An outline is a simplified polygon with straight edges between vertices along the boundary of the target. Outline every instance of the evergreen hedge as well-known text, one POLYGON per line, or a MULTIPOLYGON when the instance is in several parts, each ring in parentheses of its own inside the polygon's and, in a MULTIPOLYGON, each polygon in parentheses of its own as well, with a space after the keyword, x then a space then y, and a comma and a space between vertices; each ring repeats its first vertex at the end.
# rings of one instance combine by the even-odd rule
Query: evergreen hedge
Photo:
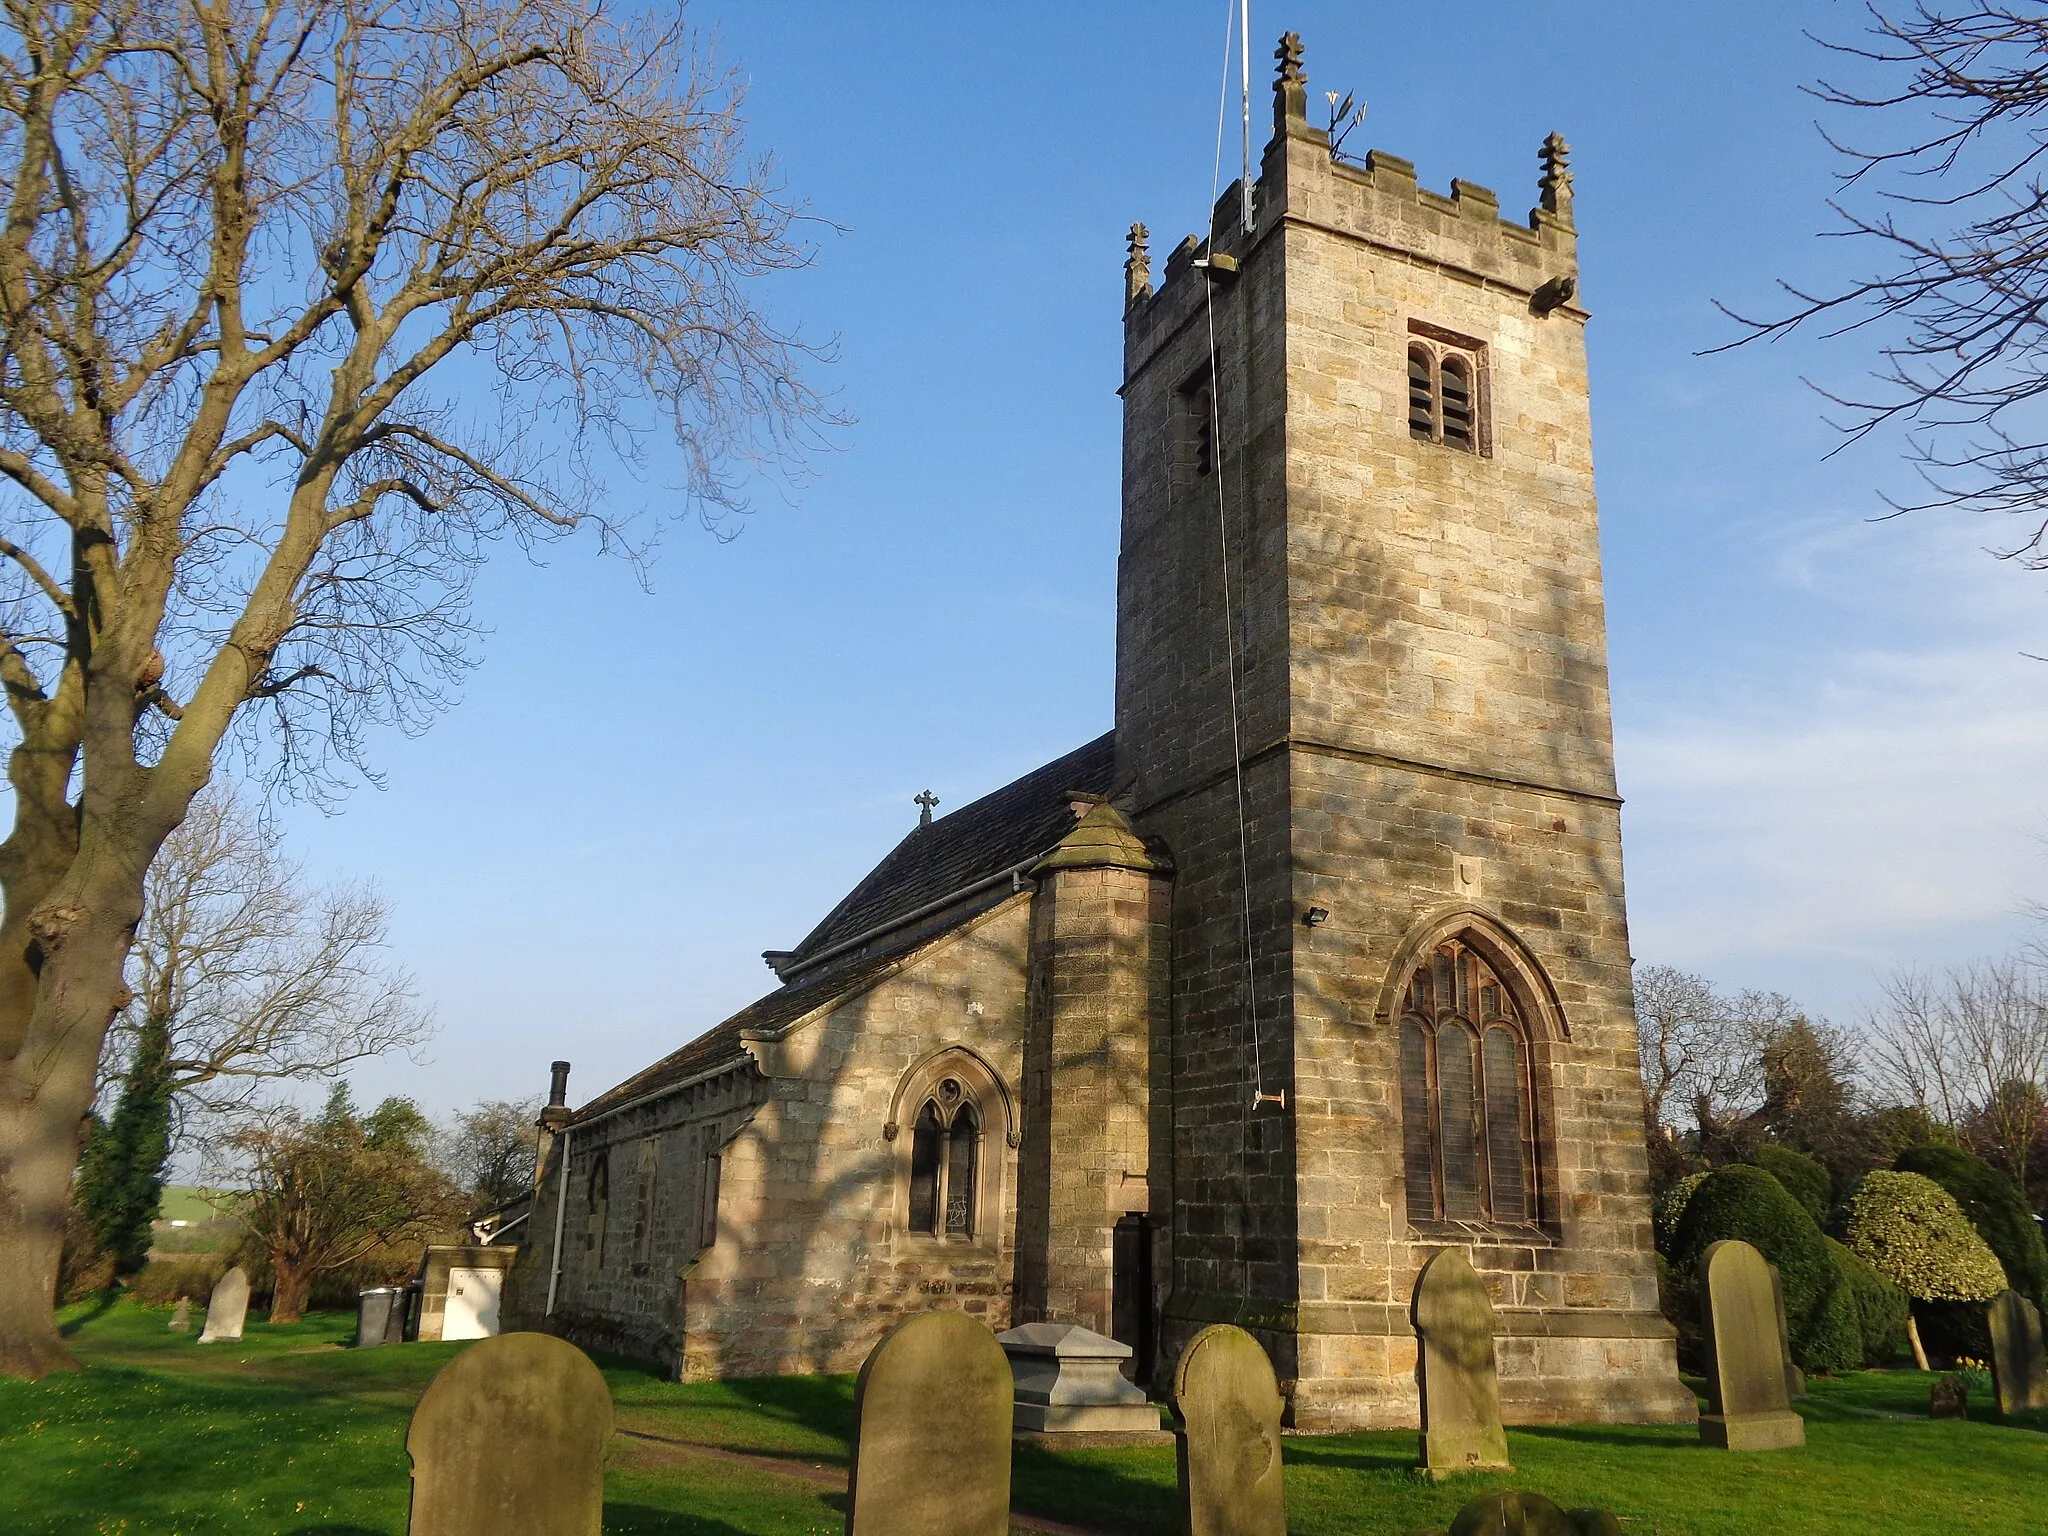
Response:
POLYGON ((1866 1366, 1884 1366, 1892 1361, 1904 1344, 1910 1302, 1905 1291, 1882 1276, 1847 1247, 1830 1237, 1825 1241, 1843 1279, 1843 1287, 1856 1314, 1861 1346, 1860 1363, 1866 1366))
POLYGON ((1707 1177, 1705 1172, 1688 1174, 1666 1189, 1653 1205, 1653 1219, 1656 1244, 1659 1253, 1669 1257, 1678 1224, 1692 1195, 1707 1177))
POLYGON ((1749 1243, 1780 1271, 1793 1359, 1805 1370, 1828 1371, 1841 1369, 1855 1315, 1833 1298, 1843 1283, 1818 1224, 1773 1176, 1752 1165, 1730 1165, 1711 1172, 1694 1190, 1679 1219, 1672 1242, 1671 1263, 1696 1276, 1707 1247, 1718 1240, 1741 1240, 1749 1243))
POLYGON ((2048 1250, 2022 1191, 2011 1179, 1981 1159, 1959 1148, 1925 1143, 1904 1149, 1895 1162, 1896 1171, 1929 1177, 1952 1196, 1983 1241, 1997 1257, 2011 1287, 2048 1313, 2048 1250))
POLYGON ((1814 1219, 1817 1224, 1826 1222, 1832 1201, 1832 1178, 1827 1169, 1816 1160, 1789 1147, 1776 1144, 1765 1144, 1750 1161, 1775 1178, 1814 1219))

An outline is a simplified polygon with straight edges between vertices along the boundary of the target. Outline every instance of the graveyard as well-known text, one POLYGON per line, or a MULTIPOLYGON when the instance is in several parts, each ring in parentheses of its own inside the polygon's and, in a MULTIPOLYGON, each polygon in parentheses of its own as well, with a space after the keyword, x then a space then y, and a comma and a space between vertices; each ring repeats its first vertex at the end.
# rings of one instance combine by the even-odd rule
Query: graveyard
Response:
MULTIPOLYGON (((205 1345, 168 1329, 169 1310, 125 1302, 69 1308, 64 1322, 85 1371, 36 1383, 0 1382, 0 1529, 26 1536, 99 1530, 203 1536, 402 1536, 408 1526, 407 1423, 427 1383, 469 1344, 352 1349, 353 1314, 321 1313, 276 1328, 254 1314, 238 1345, 205 1345)), ((1972 1391, 1967 1421, 1928 1420, 1929 1374, 1900 1370, 1817 1377, 1797 1407, 1807 1438, 1801 1449, 1746 1453, 1708 1449, 1692 1426, 1562 1426, 1506 1430, 1512 1472, 1474 1472, 1438 1482, 1419 1472, 1413 1431, 1283 1436, 1287 1530, 1299 1536, 1394 1536, 1443 1527, 1477 1492, 1534 1489, 1566 1507, 1600 1505, 1641 1536, 1745 1536, 1766 1531, 2025 1534, 2039 1531, 2048 1411, 1998 1415, 1987 1390, 1972 1391)), ((849 1377, 794 1377, 677 1385, 634 1363, 600 1359, 616 1417, 605 1465, 603 1530, 640 1536, 802 1536, 842 1530, 855 1383, 849 1377)), ((1172 1445, 1054 1451, 1025 1445, 1013 1457, 1011 1506, 1018 1528, 1167 1536, 1181 1529, 1172 1445)), ((926 1448, 938 1482, 947 1482, 954 1461, 945 1445, 926 1448)))

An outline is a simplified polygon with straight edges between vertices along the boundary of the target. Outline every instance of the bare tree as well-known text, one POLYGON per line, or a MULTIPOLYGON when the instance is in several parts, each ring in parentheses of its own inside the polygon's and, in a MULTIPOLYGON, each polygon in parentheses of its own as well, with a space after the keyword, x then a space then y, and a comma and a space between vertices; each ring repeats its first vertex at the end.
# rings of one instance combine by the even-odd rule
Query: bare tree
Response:
POLYGON ((446 1145, 445 1159, 449 1172, 468 1197, 475 1212, 489 1211, 531 1191, 538 1147, 541 1100, 536 1098, 519 1102, 484 1100, 468 1111, 458 1112, 446 1145))
POLYGON ((799 376, 804 350, 762 316, 747 279, 809 259, 765 171, 743 155, 737 93, 678 20, 617 19, 589 0, 7 0, 0 8, 0 145, 6 213, 0 232, 0 675, 15 739, 8 763, 13 818, 0 863, 0 1373, 36 1375, 70 1365, 51 1314, 67 1194, 106 1029, 125 1004, 123 965, 144 905, 144 876, 232 737, 276 774, 315 791, 360 761, 372 725, 422 725, 471 658, 466 602, 473 570, 495 538, 545 539, 580 525, 610 500, 609 470, 654 470, 707 516, 736 503, 735 464, 798 449, 819 405, 799 376))
POLYGON ((1845 157, 1841 193, 1831 201, 1843 234, 1875 252, 1874 270, 1861 279, 1822 291, 1783 284, 1795 303, 1777 319, 1744 318, 1746 341, 1816 326, 1830 336, 1867 332, 1880 360, 1870 393, 1823 392, 1843 411, 1838 426, 1857 437, 1890 423, 1901 427, 1930 491, 1922 501, 1895 503, 1901 510, 1951 504, 2024 518, 2024 533, 2004 554, 2048 569, 2048 440, 2036 402, 2048 389, 2048 121, 2048 10, 2007 0, 1888 2, 1867 7, 1870 23, 1863 42, 1827 44, 1873 82, 1865 87, 1821 83, 1815 92, 1827 105, 1871 115, 1870 129, 1890 140, 1868 149, 1829 139, 1845 157))
POLYGON ((2006 959, 1953 969, 1938 978, 1906 970, 1886 980, 1884 1008, 1870 1021, 1869 1072, 1879 1088, 1951 1129, 1968 1134, 2024 1188, 2036 1140, 2048 1129, 2048 1013, 2048 976, 2023 960, 2006 959))
POLYGON ((1644 1087, 1646 1120, 1652 1125, 1671 1125, 1679 1104, 1690 1105, 1697 1081, 1712 1075, 1725 1052, 1723 1003, 1707 979, 1669 966, 1653 965, 1639 968, 1633 977, 1637 1035, 1644 1087))
POLYGON ((275 831, 219 787, 208 787, 165 842, 146 877, 144 910, 128 969, 131 998, 109 1041, 116 1049, 151 1020, 167 1029, 169 1084, 182 1129, 190 1131, 194 1112, 216 1129, 234 1112, 255 1106, 280 1081, 332 1077, 351 1062, 419 1045, 432 1030, 409 975, 387 962, 388 911, 374 889, 360 884, 315 891, 278 847, 275 831))

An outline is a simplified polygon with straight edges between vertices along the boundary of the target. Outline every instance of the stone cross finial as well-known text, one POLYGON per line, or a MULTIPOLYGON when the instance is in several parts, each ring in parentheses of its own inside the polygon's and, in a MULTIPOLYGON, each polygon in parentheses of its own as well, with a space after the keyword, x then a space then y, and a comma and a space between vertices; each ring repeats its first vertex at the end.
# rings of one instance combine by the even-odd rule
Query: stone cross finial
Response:
POLYGON ((921 809, 920 826, 929 826, 932 821, 932 812, 940 803, 939 798, 927 789, 913 799, 921 809))
POLYGON ((1570 147, 1559 133, 1553 132, 1546 137, 1539 151, 1542 173, 1539 180, 1540 205, 1542 209, 1569 219, 1571 210, 1573 176, 1568 168, 1570 147))
POLYGON ((1273 56, 1279 61, 1277 76, 1279 83, 1301 85, 1306 80, 1301 39, 1297 33, 1290 31, 1283 34, 1273 56))
POLYGON ((1149 232, 1143 222, 1134 222, 1130 227, 1128 238, 1128 254, 1124 269, 1126 281, 1126 307, 1150 297, 1153 292, 1148 246, 1149 232))

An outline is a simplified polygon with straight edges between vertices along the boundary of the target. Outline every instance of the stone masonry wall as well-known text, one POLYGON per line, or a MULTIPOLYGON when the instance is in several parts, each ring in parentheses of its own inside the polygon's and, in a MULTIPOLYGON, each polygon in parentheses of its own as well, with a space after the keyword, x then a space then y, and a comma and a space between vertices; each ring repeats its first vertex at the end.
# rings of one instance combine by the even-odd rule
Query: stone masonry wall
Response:
POLYGON ((1025 1023, 1030 897, 1022 894, 919 950, 881 982, 772 1038, 751 1042, 771 1087, 767 1100, 724 1149, 717 1242, 684 1271, 681 1279, 682 1373, 687 1379, 857 1370, 878 1338, 907 1313, 958 1307, 999 1330, 1009 1326, 1015 1258, 1018 1104, 1025 1023), (945 1074, 957 1075, 985 1112, 979 1153, 981 1198, 971 1241, 908 1233, 907 1191, 911 1125, 927 1089, 945 1074))
POLYGON ((1025 1059, 1026 1142, 1023 1159, 1017 1319, 1075 1323, 1107 1336, 1113 1334, 1114 1228, 1126 1213, 1167 1215, 1170 1193, 1163 1169, 1155 1184, 1152 1141, 1170 1113, 1161 1049, 1164 1045, 1170 884, 1144 869, 1071 866, 1041 873, 1034 920, 1031 1020, 1025 1059))
POLYGON ((1612 762, 1582 312, 1566 303, 1539 317, 1536 290, 1576 272, 1569 205, 1506 225, 1490 192, 1459 182, 1449 199, 1418 189, 1407 163, 1376 155, 1368 171, 1337 164, 1303 118, 1300 80, 1288 84, 1256 197, 1257 233, 1237 233, 1234 194, 1218 210, 1218 248, 1239 262, 1229 282, 1176 258, 1158 295, 1138 298, 1126 320, 1125 532, 1120 577, 1118 749, 1136 820, 1176 857, 1174 994, 1177 1230, 1175 1313, 1192 1320, 1232 1313, 1264 1329, 1300 1426, 1415 1423, 1414 1340, 1407 1318, 1416 1271, 1446 1241, 1466 1245, 1502 1308, 1503 1407, 1519 1421, 1690 1418, 1655 1295, 1612 762), (1461 910, 1519 955, 1548 1030, 1534 1049, 1543 1224, 1512 1235, 1411 1230, 1403 1201, 1396 1022, 1382 1006, 1405 943, 1461 910), (1269 1087, 1287 1087, 1287 1108, 1248 1114, 1238 994, 1238 829, 1219 618, 1216 486, 1232 521, 1256 988, 1269 1087), (1406 352, 1413 336, 1460 339, 1483 360, 1484 454, 1409 437, 1406 352), (1225 468, 1219 476, 1188 473, 1183 381, 1204 369, 1213 318, 1225 468))

